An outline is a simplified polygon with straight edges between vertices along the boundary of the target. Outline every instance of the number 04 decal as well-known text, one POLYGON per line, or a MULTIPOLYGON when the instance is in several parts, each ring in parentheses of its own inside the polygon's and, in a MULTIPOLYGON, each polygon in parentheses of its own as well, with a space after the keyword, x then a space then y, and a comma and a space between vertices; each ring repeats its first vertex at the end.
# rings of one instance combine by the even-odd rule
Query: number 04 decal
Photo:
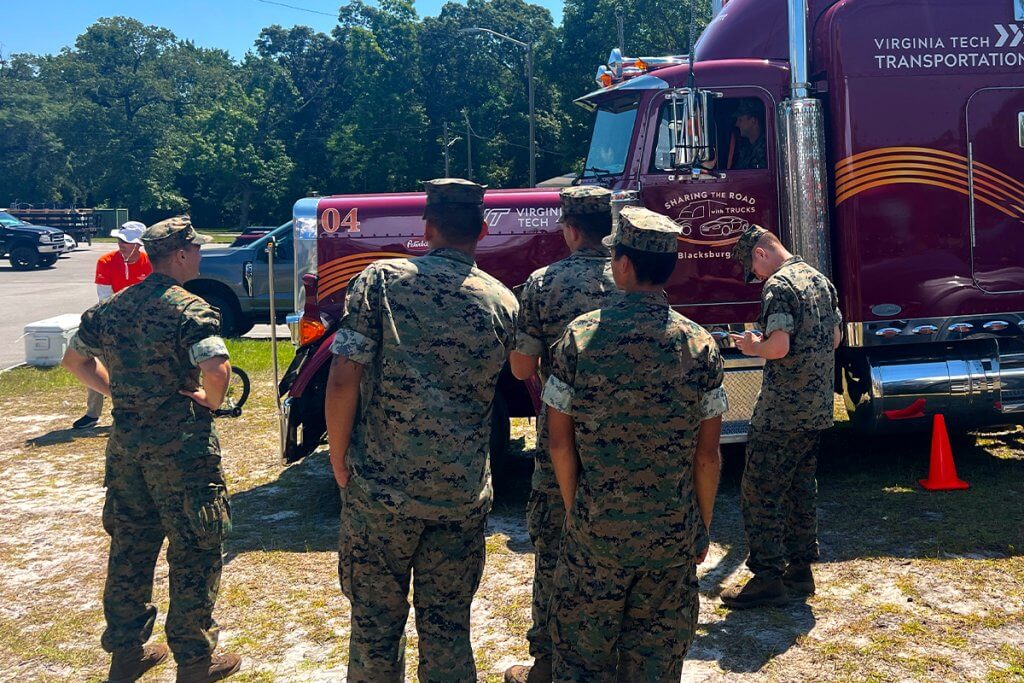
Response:
POLYGON ((335 233, 342 229, 346 232, 353 233, 359 232, 358 208, 351 208, 342 220, 340 211, 334 208, 326 208, 321 215, 320 224, 322 229, 328 233, 335 233))

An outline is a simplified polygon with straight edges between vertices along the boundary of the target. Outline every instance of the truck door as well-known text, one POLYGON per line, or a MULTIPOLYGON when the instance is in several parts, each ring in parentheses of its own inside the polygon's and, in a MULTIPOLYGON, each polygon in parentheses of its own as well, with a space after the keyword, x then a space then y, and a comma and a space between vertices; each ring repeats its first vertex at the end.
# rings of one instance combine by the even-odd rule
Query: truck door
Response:
POLYGON ((779 205, 775 144, 775 101, 766 89, 751 87, 709 88, 722 94, 711 101, 710 119, 713 123, 710 139, 714 148, 707 172, 695 179, 689 171, 673 170, 671 140, 672 103, 668 94, 652 98, 647 116, 656 133, 645 160, 641 177, 642 199, 646 207, 667 215, 680 225, 679 262, 667 288, 671 304, 681 307, 685 314, 704 324, 734 322, 756 315, 756 309, 751 308, 760 298, 760 285, 744 284, 740 265, 729 258, 733 246, 750 224, 759 224, 777 233, 779 205))
MULTIPOLYGON (((276 242, 274 257, 274 267, 275 307, 280 320, 295 309, 294 298, 294 265, 293 232, 290 227, 285 230, 275 230, 273 234, 276 242)), ((253 281, 252 285, 253 309, 257 311, 265 311, 269 316, 269 289, 268 274, 269 260, 266 251, 266 240, 262 239, 258 242, 253 267, 253 281)))
POLYGON ((982 290, 995 293, 1024 291, 1024 172, 1024 87, 991 87, 978 90, 969 98, 966 111, 968 150, 968 183, 972 237, 973 279, 982 290))

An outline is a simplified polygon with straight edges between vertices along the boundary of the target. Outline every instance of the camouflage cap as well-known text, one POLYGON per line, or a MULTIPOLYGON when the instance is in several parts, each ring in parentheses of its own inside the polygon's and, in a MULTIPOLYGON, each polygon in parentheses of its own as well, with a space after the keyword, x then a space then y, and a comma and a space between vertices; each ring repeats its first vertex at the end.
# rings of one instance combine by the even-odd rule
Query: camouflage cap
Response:
POLYGON ((610 201, 611 193, 608 189, 596 186, 575 186, 562 189, 560 193, 561 213, 556 222, 563 222, 566 215, 576 215, 606 213, 610 213, 611 209, 610 201))
POLYGON ((680 228, 673 220, 662 214, 640 207, 626 206, 621 209, 619 216, 618 229, 612 234, 602 240, 604 245, 610 247, 618 244, 642 251, 657 253, 676 253, 678 249, 677 239, 680 234, 680 228))
POLYGON ((751 270, 752 251, 763 235, 769 232, 762 227, 757 225, 751 225, 739 238, 732 250, 731 255, 732 259, 741 261, 743 268, 743 277, 745 282, 750 283, 756 283, 758 280, 751 270))
POLYGON ((142 240, 148 253, 152 257, 172 252, 183 248, 188 244, 195 244, 200 245, 212 242, 213 238, 207 235, 200 234, 195 231, 188 216, 177 216, 157 223, 148 228, 142 235, 142 240))
POLYGON ((423 182, 426 195, 426 206, 477 205, 482 205, 485 186, 460 178, 439 178, 423 182))

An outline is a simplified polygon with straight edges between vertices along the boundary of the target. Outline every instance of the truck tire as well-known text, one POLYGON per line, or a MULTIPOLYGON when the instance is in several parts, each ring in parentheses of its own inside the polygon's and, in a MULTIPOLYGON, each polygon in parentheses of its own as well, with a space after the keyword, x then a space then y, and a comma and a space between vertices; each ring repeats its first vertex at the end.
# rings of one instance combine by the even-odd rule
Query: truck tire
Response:
POLYGON ((198 294, 212 306, 218 309, 221 315, 221 334, 225 337, 240 337, 252 329, 254 323, 242 314, 235 303, 226 297, 215 293, 204 293, 198 294))
POLYGON ((52 266, 56 263, 58 259, 58 255, 54 254, 49 254, 45 255, 41 255, 39 258, 39 267, 43 268, 52 266))
POLYGON ((25 244, 16 244, 10 251, 9 258, 11 265, 14 270, 23 271, 34 269, 40 264, 40 256, 35 247, 25 244))
POLYGON ((502 393, 496 393, 493 403, 491 421, 491 430, 489 446, 492 477, 499 480, 508 475, 511 468, 512 457, 509 451, 510 439, 510 421, 507 403, 502 393))

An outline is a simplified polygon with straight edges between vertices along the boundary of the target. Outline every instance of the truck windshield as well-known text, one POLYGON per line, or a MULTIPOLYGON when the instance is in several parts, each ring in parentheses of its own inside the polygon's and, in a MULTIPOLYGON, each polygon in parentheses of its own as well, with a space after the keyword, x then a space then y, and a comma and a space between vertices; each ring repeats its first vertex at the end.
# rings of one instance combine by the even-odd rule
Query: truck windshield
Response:
POLYGON ((14 227, 22 224, 22 221, 9 214, 5 212, 0 212, 0 225, 7 227, 14 227))
POLYGON ((600 104, 596 112, 594 127, 583 176, 600 178, 606 175, 621 175, 624 170, 631 140, 633 127, 637 113, 639 96, 635 93, 600 104))

